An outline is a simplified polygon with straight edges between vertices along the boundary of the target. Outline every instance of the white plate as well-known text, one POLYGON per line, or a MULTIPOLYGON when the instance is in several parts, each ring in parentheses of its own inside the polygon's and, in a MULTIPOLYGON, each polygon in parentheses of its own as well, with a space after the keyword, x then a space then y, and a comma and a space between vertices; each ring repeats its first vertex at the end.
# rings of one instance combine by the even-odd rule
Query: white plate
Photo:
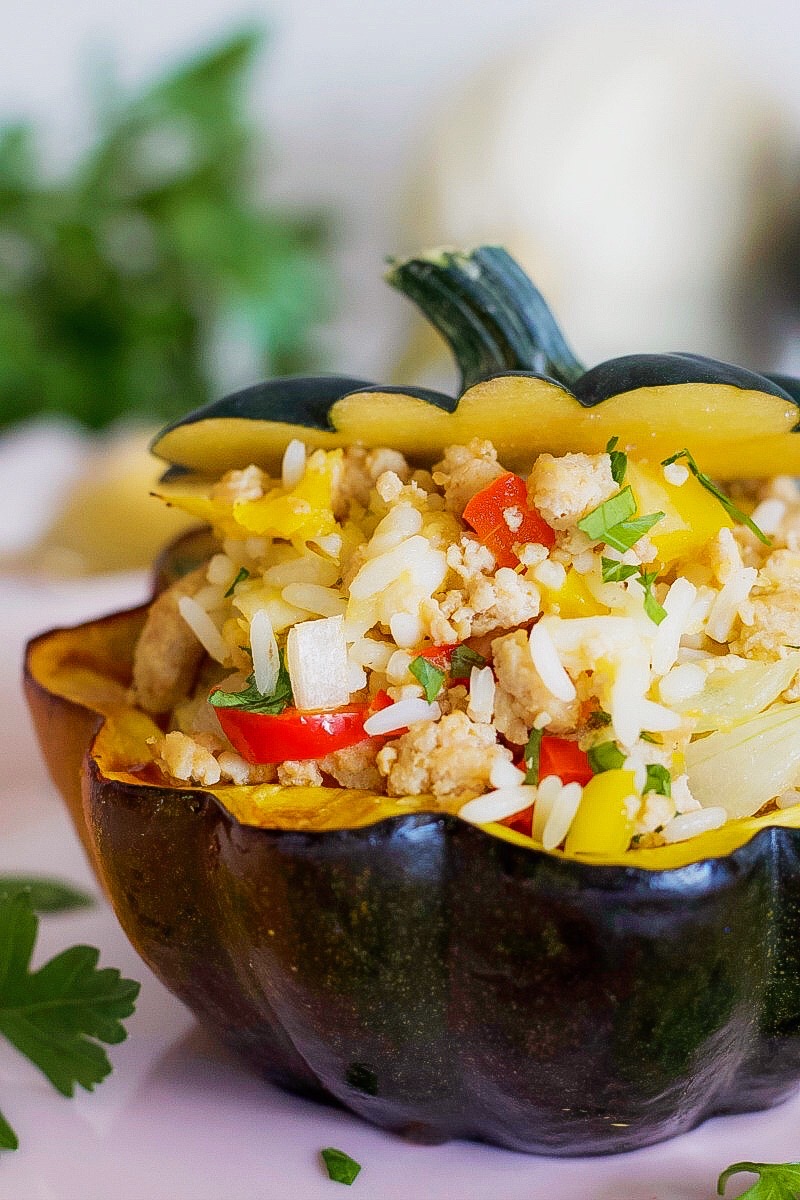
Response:
MULTIPOLYGON (((351 1195, 369 1200, 712 1200, 718 1173, 733 1160, 780 1161, 800 1158, 800 1098, 767 1113, 714 1120, 687 1135, 637 1153, 594 1159, 542 1159, 460 1141, 433 1148, 413 1145, 378 1131, 346 1113, 291 1097, 266 1084, 202 1032, 182 1005, 172 998, 136 957, 106 904, 100 898, 94 909, 42 919, 36 960, 41 961, 70 944, 83 940, 101 948, 101 962, 143 982, 127 1042, 110 1050, 115 1072, 95 1091, 65 1100, 7 1044, 0 1039, 0 1109, 18 1132, 21 1145, 16 1153, 0 1153, 0 1200, 330 1200, 341 1193, 325 1175, 317 1156, 322 1147, 340 1147, 363 1165, 351 1195)), ((40 592, 3 586, 5 653, 0 659, 0 683, 6 716, 0 734, 5 779, 0 788, 0 874, 14 871, 55 875, 97 892, 73 832, 39 761, 18 691, 17 666, 25 633, 138 598, 143 590, 141 579, 84 592, 77 586, 40 592)), ((736 1195, 752 1177, 730 1183, 727 1195, 736 1195)))

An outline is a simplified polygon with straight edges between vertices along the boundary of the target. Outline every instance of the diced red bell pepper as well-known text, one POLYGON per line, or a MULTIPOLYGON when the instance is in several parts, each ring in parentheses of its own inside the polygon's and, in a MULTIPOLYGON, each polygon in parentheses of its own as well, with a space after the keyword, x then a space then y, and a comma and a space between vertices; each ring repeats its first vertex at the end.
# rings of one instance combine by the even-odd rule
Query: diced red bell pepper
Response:
POLYGON ((586 753, 580 749, 576 741, 551 735, 544 735, 541 742, 539 760, 539 778, 543 779, 550 775, 557 775, 564 784, 576 782, 583 786, 591 779, 593 775, 586 753))
POLYGON ((517 566, 519 561, 512 548, 515 543, 537 542, 551 548, 555 539, 554 531, 528 502, 526 482, 520 477, 509 472, 500 476, 470 499, 463 512, 463 518, 492 552, 499 566, 517 566))
POLYGON ((278 763, 288 760, 316 759, 368 739, 369 735, 364 730, 364 721, 373 713, 393 703, 387 693, 379 691, 370 704, 362 703, 350 705, 327 711, 310 712, 288 707, 278 714, 253 713, 241 708, 217 707, 215 712, 225 735, 239 754, 251 763, 278 763))

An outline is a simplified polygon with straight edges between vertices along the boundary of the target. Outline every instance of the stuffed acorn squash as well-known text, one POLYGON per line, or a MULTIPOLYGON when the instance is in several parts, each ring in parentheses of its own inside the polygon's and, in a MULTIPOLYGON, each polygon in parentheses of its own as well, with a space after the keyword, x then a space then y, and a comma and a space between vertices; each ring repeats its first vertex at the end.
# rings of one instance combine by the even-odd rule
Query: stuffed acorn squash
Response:
POLYGON ((543 1154, 628 1150, 687 1129, 711 1114, 769 1106, 800 1079, 800 499, 788 475, 798 469, 796 384, 685 354, 631 356, 583 371, 536 290, 503 251, 485 247, 466 256, 449 252, 394 265, 389 278, 417 301, 452 344, 465 379, 460 399, 337 378, 274 380, 194 413, 159 434, 153 449, 170 463, 161 495, 207 524, 165 553, 151 606, 37 638, 28 649, 25 686, 43 750, 122 925, 149 966, 209 1026, 282 1087, 338 1101, 373 1122, 427 1140, 466 1136, 543 1154))

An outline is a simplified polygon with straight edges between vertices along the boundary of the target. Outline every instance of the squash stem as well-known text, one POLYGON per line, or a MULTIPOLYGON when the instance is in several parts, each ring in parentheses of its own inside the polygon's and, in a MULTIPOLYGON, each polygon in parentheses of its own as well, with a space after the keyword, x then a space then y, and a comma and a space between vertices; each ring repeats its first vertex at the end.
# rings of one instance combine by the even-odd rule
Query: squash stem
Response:
POLYGON ((512 257, 502 247, 484 246, 470 251, 440 250, 403 261, 393 260, 385 279, 413 301, 446 340, 461 372, 463 390, 482 379, 510 371, 527 371, 547 376, 570 387, 585 371, 569 347, 543 297, 512 257))

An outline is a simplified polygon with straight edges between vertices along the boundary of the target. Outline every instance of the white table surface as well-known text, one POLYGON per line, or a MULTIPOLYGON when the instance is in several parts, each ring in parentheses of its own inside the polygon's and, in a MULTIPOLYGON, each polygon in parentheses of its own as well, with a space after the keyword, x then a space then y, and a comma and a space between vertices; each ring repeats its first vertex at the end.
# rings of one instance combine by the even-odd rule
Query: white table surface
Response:
MULTIPOLYGON (((37 955, 39 962, 78 940, 101 949, 101 962, 143 983, 127 1042, 109 1050, 115 1071, 96 1091, 65 1100, 12 1048, 0 1040, 0 1108, 20 1135, 20 1150, 0 1155, 0 1200, 321 1200, 341 1194, 320 1168, 318 1153, 323 1146, 337 1146, 363 1164, 351 1194, 369 1200, 712 1200, 719 1171, 736 1160, 779 1161, 800 1158, 800 1097, 768 1113, 713 1120, 687 1135, 637 1153, 596 1159, 541 1159, 461 1141, 437 1147, 416 1146, 372 1128, 348 1114, 284 1094, 255 1076, 198 1028, 187 1010, 156 981, 128 944, 106 903, 100 898, 91 910, 42 918, 37 955)), ((48 585, 0 578, 4 651, 0 658, 0 678, 6 719, 0 728, 6 768, 0 786, 0 871, 54 875, 96 892, 80 848, 38 756, 19 691, 19 664, 25 637, 54 624, 68 623, 139 600, 147 587, 143 576, 48 585)), ((743 1176, 729 1184, 728 1196, 736 1196, 752 1178, 743 1176)))

